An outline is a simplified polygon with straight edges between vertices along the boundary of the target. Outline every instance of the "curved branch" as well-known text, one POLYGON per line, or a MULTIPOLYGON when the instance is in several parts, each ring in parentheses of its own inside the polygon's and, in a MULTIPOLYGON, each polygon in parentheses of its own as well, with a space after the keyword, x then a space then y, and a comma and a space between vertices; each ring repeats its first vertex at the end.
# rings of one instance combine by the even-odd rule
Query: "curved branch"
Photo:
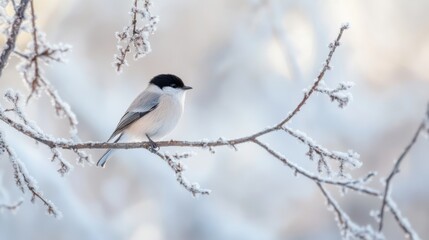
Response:
POLYGON ((378 230, 380 233, 383 227, 384 217, 384 212, 386 205, 388 202, 388 197, 390 189, 390 185, 393 178, 400 170, 399 168, 401 163, 405 157, 411 149, 416 142, 420 134, 425 128, 425 122, 423 121, 419 126, 412 139, 408 145, 406 147, 400 156, 396 161, 393 167, 385 182, 385 187, 383 195, 382 203, 380 211, 380 218, 378 230))

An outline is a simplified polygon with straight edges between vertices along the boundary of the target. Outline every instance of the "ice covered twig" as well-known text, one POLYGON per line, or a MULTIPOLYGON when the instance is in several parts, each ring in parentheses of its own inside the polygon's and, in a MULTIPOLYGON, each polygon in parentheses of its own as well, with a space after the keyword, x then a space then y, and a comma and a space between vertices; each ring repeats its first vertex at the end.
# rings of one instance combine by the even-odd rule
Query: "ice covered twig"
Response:
MULTIPOLYGON (((22 100, 21 102, 22 97, 19 93, 10 89, 5 92, 5 99, 12 104, 12 108, 6 109, 4 112, 0 112, 0 115, 2 115, 6 112, 11 112, 15 114, 23 124, 22 128, 26 127, 30 130, 27 131, 32 131, 34 135, 42 136, 47 139, 52 139, 44 133, 33 121, 31 121, 26 117, 22 108, 22 100)), ((60 167, 58 171, 63 177, 72 167, 62 156, 61 152, 54 146, 50 146, 52 154, 51 161, 59 163, 60 167)))
POLYGON ((340 108, 344 108, 351 101, 352 97, 351 93, 347 91, 355 84, 352 82, 341 82, 336 88, 332 89, 322 85, 317 87, 315 91, 325 94, 329 96, 332 102, 337 102, 340 108))
MULTIPOLYGON (((354 151, 350 150, 346 153, 337 151, 331 151, 325 148, 318 144, 304 133, 298 130, 294 130, 288 127, 281 128, 290 135, 296 138, 300 141, 305 144, 309 147, 309 152, 308 150, 307 156, 309 156, 310 160, 314 160, 315 154, 319 156, 318 163, 319 167, 321 165, 327 170, 328 176, 331 171, 330 166, 326 163, 325 158, 329 158, 329 159, 338 161, 339 165, 339 175, 342 176, 344 175, 344 165, 350 166, 355 168, 363 165, 359 159, 359 154, 355 153, 354 151)), ((322 171, 321 167, 318 168, 319 172, 322 171)))
POLYGON ((118 41, 117 49, 120 53, 114 55, 114 60, 113 65, 118 73, 122 72, 124 65, 128 65, 126 58, 128 53, 131 52, 131 47, 133 47, 135 52, 134 55, 134 61, 145 56, 151 52, 151 45, 149 40, 149 36, 155 33, 157 24, 159 20, 158 16, 154 16, 151 11, 152 1, 150 0, 134 0, 134 3, 130 13, 131 17, 131 23, 125 27, 122 32, 117 32, 116 37, 118 41), (139 26, 138 22, 144 22, 143 26, 139 26), (141 6, 139 9, 138 2, 141 2, 141 6))
POLYGON ((396 222, 397 222, 399 226, 405 234, 405 236, 412 240, 419 240, 420 238, 416 231, 413 228, 407 218, 404 217, 394 201, 390 198, 388 197, 386 200, 386 205, 389 209, 393 216, 396 222))
POLYGON ((11 25, 10 26, 9 34, 2 52, 0 56, 0 78, 2 74, 2 72, 8 61, 10 55, 15 48, 16 39, 20 31, 20 28, 22 23, 24 19, 24 14, 28 4, 30 0, 21 0, 20 4, 19 5, 16 9, 14 19, 11 25))
POLYGON ((211 191, 212 190, 206 189, 202 189, 199 185, 198 183, 190 183, 183 175, 184 170, 185 172, 186 167, 179 159, 183 158, 187 158, 191 156, 193 154, 184 153, 186 154, 175 154, 171 155, 167 153, 161 153, 157 152, 156 155, 157 155, 166 162, 169 166, 174 172, 175 173, 177 182, 188 191, 195 197, 199 195, 209 195, 211 191))
POLYGON ((37 198, 46 206, 48 214, 53 216, 57 218, 61 218, 62 214, 50 200, 46 198, 43 194, 38 188, 37 184, 33 178, 29 174, 25 166, 17 156, 13 150, 6 142, 2 132, 0 132, 0 153, 6 153, 11 163, 14 170, 14 173, 17 186, 19 187, 21 191, 25 192, 24 188, 28 190, 31 194, 31 201, 34 203, 37 198))
POLYGON ((75 115, 71 110, 69 105, 63 101, 55 89, 45 77, 43 73, 43 69, 41 67, 41 62, 48 64, 52 62, 64 62, 64 54, 70 50, 70 46, 61 43, 52 45, 47 42, 45 35, 38 30, 36 23, 36 18, 33 1, 30 2, 31 29, 32 40, 28 45, 26 49, 22 52, 14 50, 14 53, 22 59, 21 63, 17 67, 22 76, 24 81, 30 89, 30 92, 27 98, 27 103, 33 96, 38 96, 44 91, 50 98, 58 117, 67 119, 70 127, 70 131, 73 136, 76 136, 77 132, 77 126, 78 122, 75 115))
POLYGON ((353 239, 378 240, 385 239, 383 235, 373 230, 371 226, 360 226, 351 220, 347 213, 343 210, 337 202, 322 185, 321 183, 317 182, 317 185, 321 191, 326 200, 329 209, 335 213, 337 222, 343 239, 353 239))
POLYGON ((326 72, 331 69, 330 64, 333 56, 336 50, 340 45, 340 41, 343 34, 345 30, 349 28, 349 24, 345 24, 343 25, 342 25, 338 34, 336 38, 333 43, 329 44, 329 48, 330 50, 321 70, 318 75, 310 89, 310 90, 306 91, 303 98, 302 99, 296 107, 291 113, 289 113, 287 117, 277 125, 277 128, 281 128, 283 126, 293 118, 301 109, 305 104, 310 97, 316 90, 319 85, 319 84, 323 79, 325 75, 326 72))
POLYGON ((22 205, 23 201, 22 199, 18 200, 17 202, 9 204, 5 203, 0 203, 0 210, 5 209, 10 211, 14 211, 16 210, 22 205))

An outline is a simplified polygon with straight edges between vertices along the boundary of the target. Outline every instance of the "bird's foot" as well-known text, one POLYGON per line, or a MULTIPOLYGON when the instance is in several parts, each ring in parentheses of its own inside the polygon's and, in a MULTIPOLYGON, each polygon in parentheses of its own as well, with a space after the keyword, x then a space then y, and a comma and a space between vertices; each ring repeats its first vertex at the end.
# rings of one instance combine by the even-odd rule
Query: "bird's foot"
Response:
POLYGON ((157 153, 160 148, 155 142, 150 142, 150 144, 148 148, 148 150, 152 153, 157 153))
POLYGON ((152 153, 154 153, 159 152, 157 151, 161 148, 147 135, 146 135, 149 141, 149 145, 147 149, 152 153))

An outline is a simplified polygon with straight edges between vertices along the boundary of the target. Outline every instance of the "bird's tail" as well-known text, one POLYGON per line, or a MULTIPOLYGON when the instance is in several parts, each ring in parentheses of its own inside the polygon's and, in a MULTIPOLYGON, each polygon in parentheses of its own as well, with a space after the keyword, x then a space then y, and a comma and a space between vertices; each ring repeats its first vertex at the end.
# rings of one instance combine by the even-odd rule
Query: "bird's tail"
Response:
POLYGON ((114 149, 108 149, 99 160, 97 163, 97 166, 100 166, 104 168, 105 166, 105 165, 110 157, 110 156, 113 152, 114 149))
MULTIPOLYGON (((113 153, 115 149, 108 149, 98 161, 97 164, 97 166, 100 166, 104 168, 105 166, 105 165, 110 158, 111 154, 113 153)), ((119 141, 123 134, 119 134, 121 135, 113 142, 116 143, 119 141)))

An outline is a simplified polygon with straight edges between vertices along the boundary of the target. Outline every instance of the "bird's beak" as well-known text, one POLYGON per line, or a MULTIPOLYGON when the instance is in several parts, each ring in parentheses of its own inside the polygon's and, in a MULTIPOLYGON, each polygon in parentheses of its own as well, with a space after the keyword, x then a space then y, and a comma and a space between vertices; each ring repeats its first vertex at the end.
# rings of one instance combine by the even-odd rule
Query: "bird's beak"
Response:
POLYGON ((193 88, 189 86, 185 86, 181 89, 185 90, 189 90, 193 88))

